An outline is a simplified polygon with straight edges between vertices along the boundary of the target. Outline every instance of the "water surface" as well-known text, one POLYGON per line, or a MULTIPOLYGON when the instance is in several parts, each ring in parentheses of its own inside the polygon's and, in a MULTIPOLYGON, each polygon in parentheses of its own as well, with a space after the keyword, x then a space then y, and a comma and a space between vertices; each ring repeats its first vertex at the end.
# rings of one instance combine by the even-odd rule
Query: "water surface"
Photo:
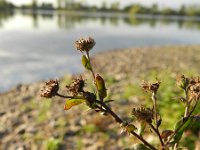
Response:
POLYGON ((67 73, 78 73, 83 71, 80 60, 81 54, 74 49, 74 41, 83 36, 91 36, 95 38, 96 44, 92 54, 117 48, 138 47, 157 45, 173 45, 200 44, 200 21, 191 19, 188 20, 178 19, 179 21, 167 19, 144 18, 137 19, 133 17, 118 17, 113 15, 109 16, 103 15, 90 15, 88 18, 87 15, 47 13, 41 13, 15 12, 17 13, 4 14, 0 13, 0 92, 5 91, 15 86, 20 83, 31 83, 46 79, 60 77, 67 73))

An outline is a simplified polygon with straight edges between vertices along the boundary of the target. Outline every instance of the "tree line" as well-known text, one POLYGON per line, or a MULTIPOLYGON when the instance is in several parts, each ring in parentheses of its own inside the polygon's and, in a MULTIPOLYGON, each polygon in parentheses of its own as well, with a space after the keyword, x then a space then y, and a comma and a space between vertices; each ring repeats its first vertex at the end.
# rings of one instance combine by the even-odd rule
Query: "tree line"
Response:
POLYGON ((113 2, 113 3, 109 5, 105 2, 107 1, 102 2, 101 6, 97 7, 98 6, 90 6, 83 2, 85 1, 79 2, 75 2, 72 0, 57 0, 57 7, 53 6, 52 3, 47 3, 47 2, 39 4, 37 0, 32 0, 32 1, 29 5, 16 6, 10 2, 9 2, 5 0, 0 0, 0 10, 12 10, 13 8, 26 9, 31 9, 35 10, 39 9, 58 10, 77 10, 81 11, 102 12, 120 12, 127 13, 131 15, 143 14, 158 15, 167 15, 186 16, 200 16, 200 6, 193 5, 189 6, 182 5, 181 7, 177 9, 173 9, 168 7, 160 8, 157 4, 153 4, 153 5, 149 7, 143 6, 139 4, 132 4, 127 6, 123 8, 120 8, 120 4, 119 1, 113 2))

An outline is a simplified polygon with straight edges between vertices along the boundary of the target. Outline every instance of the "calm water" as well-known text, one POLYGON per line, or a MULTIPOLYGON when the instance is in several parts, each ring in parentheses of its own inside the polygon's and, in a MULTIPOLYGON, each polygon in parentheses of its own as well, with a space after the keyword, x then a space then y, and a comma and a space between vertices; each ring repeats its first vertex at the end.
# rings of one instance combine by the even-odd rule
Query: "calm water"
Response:
POLYGON ((15 13, 10 14, 0 14, 0 92, 5 91, 15 86, 20 83, 29 83, 50 78, 54 78, 62 76, 67 73, 77 73, 83 71, 81 66, 80 59, 81 55, 74 49, 74 43, 80 36, 90 36, 94 37, 97 43, 93 52, 93 54, 102 51, 106 51, 110 49, 119 48, 133 47, 157 45, 191 44, 200 44, 200 22, 192 20, 187 21, 185 20, 174 21, 159 19, 160 20, 152 19, 141 19, 117 17, 96 16, 93 15, 89 17, 82 15, 71 15, 44 13, 46 14, 15 13))

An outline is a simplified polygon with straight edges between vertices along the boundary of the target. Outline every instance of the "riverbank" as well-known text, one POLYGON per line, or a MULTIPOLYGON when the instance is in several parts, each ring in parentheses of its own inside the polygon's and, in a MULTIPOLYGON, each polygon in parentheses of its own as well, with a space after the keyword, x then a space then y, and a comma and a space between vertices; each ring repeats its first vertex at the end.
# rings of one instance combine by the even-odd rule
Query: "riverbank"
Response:
MULTIPOLYGON (((119 125, 112 124, 113 120, 106 116, 99 115, 92 111, 86 112, 87 108, 83 106, 73 108, 67 112, 63 110, 63 107, 65 100, 57 98, 53 100, 42 99, 39 95, 42 84, 41 82, 30 85, 20 85, 8 92, 0 94, 0 149, 4 150, 7 149, 47 149, 47 147, 54 144, 63 149, 79 149, 79 148, 92 150, 109 148, 110 149, 120 149, 132 145, 135 139, 131 137, 129 138, 124 134, 119 134, 119 125)), ((96 72, 103 74, 108 80, 108 88, 110 93, 113 94, 123 95, 123 89, 125 84, 139 81, 146 77, 145 74, 148 74, 153 71, 157 72, 158 74, 167 70, 170 72, 169 76, 175 77, 176 73, 185 73, 193 75, 193 73, 199 74, 200 58, 200 46, 163 46, 165 47, 132 48, 115 50, 107 52, 103 52, 93 56, 92 61, 96 72)), ((126 118, 134 105, 139 103, 137 97, 121 100, 118 96, 114 96, 115 100, 113 107, 121 117, 126 118)), ((62 87, 71 80, 72 75, 67 75, 60 80, 62 87)), ((148 136, 147 141, 153 141, 152 137, 148 136)), ((84 78, 88 77, 88 73, 84 73, 84 78)))

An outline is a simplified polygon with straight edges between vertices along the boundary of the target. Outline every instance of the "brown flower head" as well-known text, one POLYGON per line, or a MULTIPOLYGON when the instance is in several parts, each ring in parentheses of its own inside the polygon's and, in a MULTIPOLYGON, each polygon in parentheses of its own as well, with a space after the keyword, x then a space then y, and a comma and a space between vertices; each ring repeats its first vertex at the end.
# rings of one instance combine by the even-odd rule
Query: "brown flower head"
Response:
POLYGON ((75 42, 75 47, 76 45, 77 50, 84 51, 90 51, 94 46, 96 44, 93 38, 89 37, 87 38, 82 38, 78 40, 75 42))
POLYGON ((79 94, 80 92, 84 92, 83 87, 84 89, 85 83, 86 82, 82 79, 81 75, 79 78, 75 78, 71 84, 66 86, 67 90, 72 93, 73 96, 75 96, 79 94))
POLYGON ((59 90, 59 85, 57 80, 50 80, 46 82, 45 85, 41 91, 41 97, 51 98, 52 97, 56 95, 58 90, 59 90))
POLYGON ((136 117, 139 121, 144 121, 150 123, 152 123, 153 116, 153 112, 150 108, 146 108, 142 106, 134 108, 133 107, 132 114, 132 115, 136 117))
POLYGON ((156 93, 159 87, 161 82, 157 81, 156 83, 149 83, 144 81, 141 86, 143 90, 145 90, 147 92, 156 93))
POLYGON ((188 90, 189 98, 190 100, 194 100, 192 99, 197 100, 200 98, 200 78, 198 77, 194 78, 191 78, 189 82, 187 90, 188 90))

